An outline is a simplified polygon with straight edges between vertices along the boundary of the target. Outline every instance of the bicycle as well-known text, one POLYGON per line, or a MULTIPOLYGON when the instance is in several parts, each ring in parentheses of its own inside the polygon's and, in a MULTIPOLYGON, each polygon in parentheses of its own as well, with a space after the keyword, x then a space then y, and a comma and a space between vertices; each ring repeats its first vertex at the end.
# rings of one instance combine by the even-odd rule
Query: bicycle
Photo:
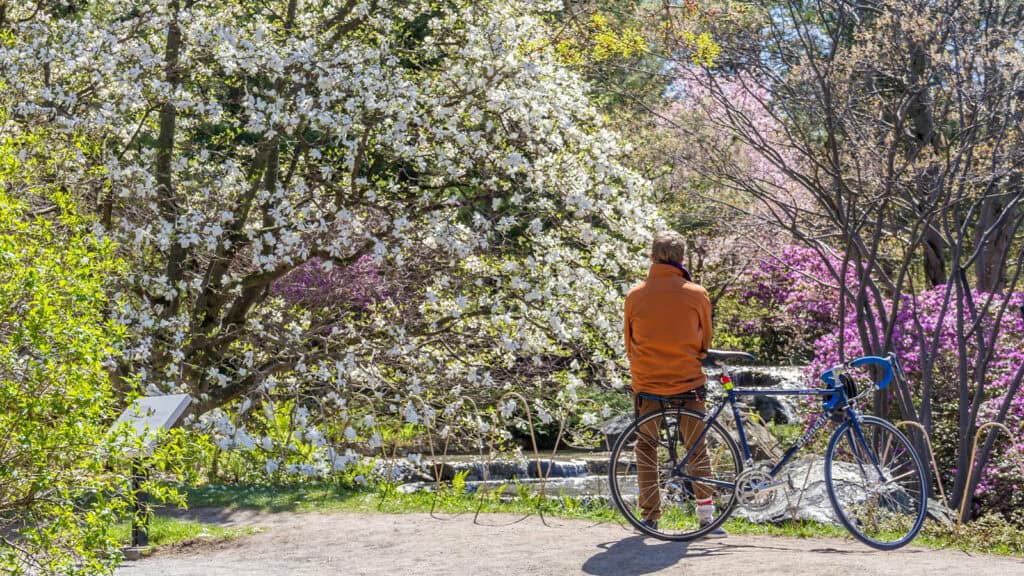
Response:
POLYGON ((912 443, 887 420, 860 413, 856 406, 876 388, 884 390, 893 378, 894 371, 903 376, 896 355, 864 357, 836 366, 820 375, 827 387, 799 389, 738 389, 733 386, 727 363, 736 360, 754 361, 749 353, 711 350, 704 363, 719 367, 726 396, 714 407, 703 414, 681 407, 694 399, 693 393, 671 396, 639 395, 662 403, 660 409, 635 418, 613 444, 609 466, 609 485, 614 504, 630 523, 643 533, 664 540, 688 541, 706 536, 724 523, 739 505, 751 510, 763 509, 789 482, 780 473, 792 459, 829 421, 836 424, 825 453, 825 481, 827 494, 838 519, 855 538, 872 547, 888 551, 910 543, 921 528, 927 511, 927 489, 925 469, 912 443), (737 401, 741 397, 758 395, 807 395, 823 397, 822 411, 776 463, 753 461, 737 401), (662 514, 654 526, 642 522, 638 475, 643 473, 648 490, 658 487, 662 514), (883 379, 861 391, 848 370, 873 365, 885 370, 883 379), (702 526, 696 514, 696 492, 712 495, 718 515, 702 526), (656 445, 657 461, 636 460, 638 441, 647 443, 643 452, 650 453, 650 443, 656 445), (739 444, 719 420, 726 406, 730 407, 739 444), (652 467, 656 474, 656 484, 650 484, 652 467))

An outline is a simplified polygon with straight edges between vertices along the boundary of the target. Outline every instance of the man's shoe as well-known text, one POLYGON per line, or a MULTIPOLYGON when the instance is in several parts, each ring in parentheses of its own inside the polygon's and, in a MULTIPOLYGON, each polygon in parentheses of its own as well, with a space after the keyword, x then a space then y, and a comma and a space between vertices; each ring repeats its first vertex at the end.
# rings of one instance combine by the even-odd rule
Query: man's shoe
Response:
MULTIPOLYGON (((728 536, 728 532, 720 526, 704 535, 703 538, 724 538, 728 536)), ((702 522, 700 526, 702 530, 707 525, 711 522, 702 522)))
MULTIPOLYGON (((647 520, 645 519, 640 521, 640 524, 644 527, 650 530, 658 530, 658 520, 647 520)), ((643 533, 642 531, 638 530, 636 531, 643 533)))

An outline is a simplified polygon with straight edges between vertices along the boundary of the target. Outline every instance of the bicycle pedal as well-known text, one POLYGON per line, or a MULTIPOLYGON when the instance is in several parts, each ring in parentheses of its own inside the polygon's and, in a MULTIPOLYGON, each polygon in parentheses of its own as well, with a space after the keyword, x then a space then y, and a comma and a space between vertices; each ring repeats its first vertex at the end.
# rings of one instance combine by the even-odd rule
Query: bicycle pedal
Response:
POLYGON ((786 486, 787 482, 783 480, 770 483, 761 484, 754 487, 756 489, 756 493, 760 494, 763 493, 777 490, 786 486))

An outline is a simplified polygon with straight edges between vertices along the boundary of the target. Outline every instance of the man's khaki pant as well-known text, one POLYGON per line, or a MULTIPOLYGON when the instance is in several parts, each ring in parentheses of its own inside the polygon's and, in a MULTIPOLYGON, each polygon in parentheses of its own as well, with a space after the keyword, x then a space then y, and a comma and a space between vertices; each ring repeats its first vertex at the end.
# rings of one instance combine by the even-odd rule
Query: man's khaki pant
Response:
MULTIPOLYGON (((662 418, 658 417, 644 424, 639 432, 635 449, 639 490, 639 504, 643 513, 643 519, 655 521, 661 517, 658 447, 669 440, 661 435, 662 418)), ((689 474, 702 477, 710 477, 711 469, 705 443, 702 439, 690 458, 687 468, 689 474)), ((702 429, 704 423, 687 417, 683 422, 681 434, 686 447, 677 446, 677 458, 683 458, 702 429)), ((660 402, 642 398, 634 393, 634 402, 640 416, 662 409, 660 402)), ((713 496, 713 489, 707 485, 694 482, 692 486, 698 500, 706 500, 713 496)), ((682 403, 682 407, 703 414, 706 409, 703 400, 693 399, 682 403)), ((668 480, 667 474, 668 470, 660 470, 661 475, 667 475, 660 480, 662 484, 668 480)), ((662 466, 668 466, 666 461, 662 466)), ((671 412, 672 408, 666 408, 671 412)))

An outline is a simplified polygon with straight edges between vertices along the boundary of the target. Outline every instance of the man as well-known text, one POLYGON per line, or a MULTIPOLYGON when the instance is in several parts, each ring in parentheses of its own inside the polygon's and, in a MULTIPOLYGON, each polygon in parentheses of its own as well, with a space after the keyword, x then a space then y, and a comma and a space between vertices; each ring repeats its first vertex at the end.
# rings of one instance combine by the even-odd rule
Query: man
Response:
MULTIPOLYGON (((705 289, 692 281, 689 273, 682 264, 684 256, 684 238, 673 230, 655 234, 651 252, 652 263, 646 280, 632 289, 626 297, 624 318, 625 344, 631 368, 634 405, 640 416, 661 409, 661 402, 642 397, 642 393, 664 397, 694 392, 683 404, 685 408, 703 413, 705 409, 703 400, 706 377, 701 368, 701 360, 710 346, 712 334, 710 300, 705 289)), ((658 483, 657 456, 656 449, 660 423, 658 418, 643 427, 638 437, 636 449, 640 506, 643 512, 642 522, 655 529, 661 514, 661 498, 658 483)), ((713 491, 707 485, 693 484, 696 500, 696 512, 701 526, 710 523, 714 516, 713 491)), ((707 453, 702 441, 693 454, 705 456, 692 459, 702 464, 691 466, 690 473, 699 476, 709 475, 707 453)), ((699 431, 683 429, 683 436, 689 444, 699 431)), ((719 527, 708 536, 723 537, 728 534, 719 527)))

